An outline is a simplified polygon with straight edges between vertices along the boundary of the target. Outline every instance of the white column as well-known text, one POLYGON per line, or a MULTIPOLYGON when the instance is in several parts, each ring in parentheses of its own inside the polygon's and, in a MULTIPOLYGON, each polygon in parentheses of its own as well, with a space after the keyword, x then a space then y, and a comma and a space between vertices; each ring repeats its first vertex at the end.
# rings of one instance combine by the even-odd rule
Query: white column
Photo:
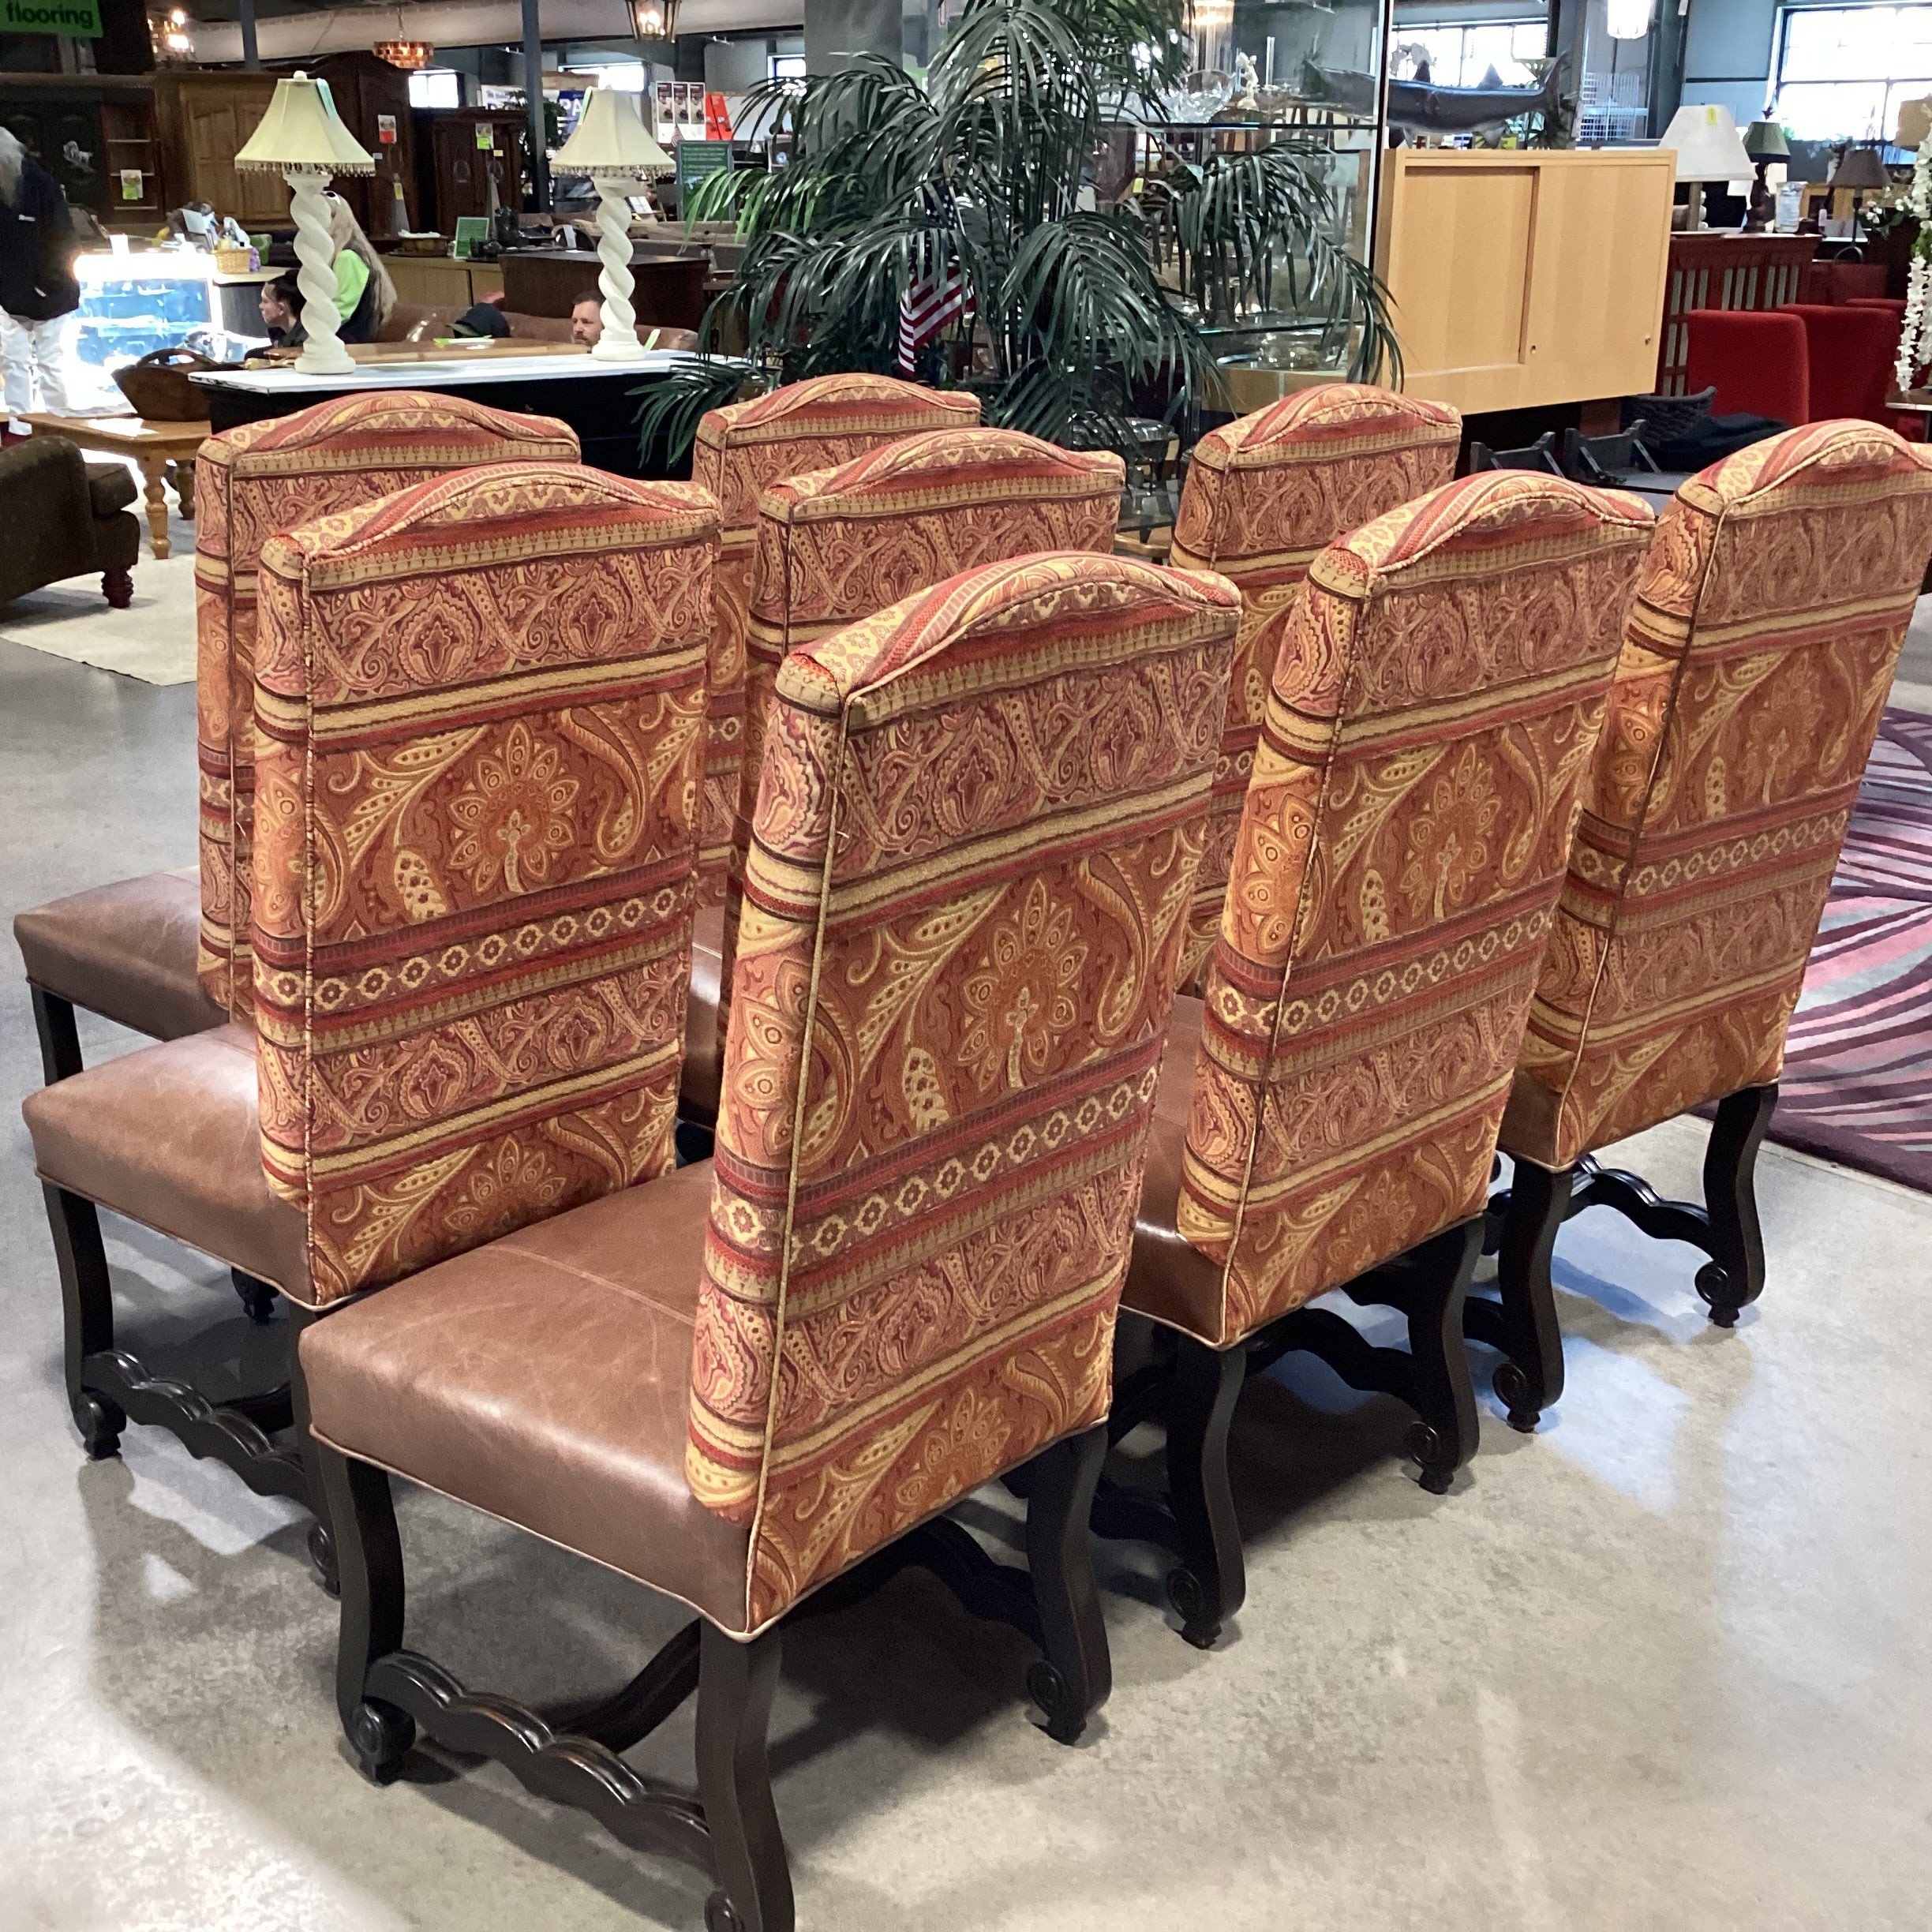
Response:
POLYGON ((599 233, 600 288, 602 298, 600 339, 590 352, 593 358, 607 361, 636 361, 646 354, 638 339, 632 297, 635 280, 631 271, 631 243, 628 232, 630 212, 626 195, 631 178, 599 173, 593 174, 599 194, 597 222, 599 233))
POLYGON ((330 176, 323 169, 286 169, 284 175, 291 191, 298 264, 298 284, 303 298, 302 321, 305 339, 294 367, 301 373, 313 374, 353 373, 356 365, 337 335, 341 320, 335 298, 335 248, 329 231, 324 186, 330 176))

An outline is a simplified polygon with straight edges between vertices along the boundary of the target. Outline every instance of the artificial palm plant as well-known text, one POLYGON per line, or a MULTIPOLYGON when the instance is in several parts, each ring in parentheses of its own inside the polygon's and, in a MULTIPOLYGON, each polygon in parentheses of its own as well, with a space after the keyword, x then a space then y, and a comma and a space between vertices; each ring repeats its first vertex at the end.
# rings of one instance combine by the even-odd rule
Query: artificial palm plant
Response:
MULTIPOLYGON (((1258 153, 1218 156, 1162 180, 1152 221, 1135 201, 1099 207, 1084 192, 1106 126, 1159 114, 1159 101, 1189 65, 1181 0, 966 0, 923 84, 886 60, 868 58, 837 73, 758 89, 747 104, 747 129, 789 135, 787 166, 712 176, 691 196, 689 219, 735 218, 748 245, 733 283, 707 316, 707 340, 741 331, 752 357, 785 380, 836 371, 896 369, 901 298, 960 276, 970 298, 929 369, 979 391, 985 420, 1070 444, 1125 444, 1127 420, 1152 392, 1176 413, 1217 395, 1215 365, 1181 292, 1211 275, 1235 292, 1265 283, 1276 262, 1297 263, 1316 301, 1359 324, 1354 367, 1364 377, 1398 365, 1380 283, 1331 238, 1325 153, 1285 140, 1258 153), (1176 242, 1183 260, 1178 286, 1165 286, 1155 264, 1176 242)), ((700 410, 736 388, 743 373, 700 359, 646 401, 646 438, 687 443, 700 410)))

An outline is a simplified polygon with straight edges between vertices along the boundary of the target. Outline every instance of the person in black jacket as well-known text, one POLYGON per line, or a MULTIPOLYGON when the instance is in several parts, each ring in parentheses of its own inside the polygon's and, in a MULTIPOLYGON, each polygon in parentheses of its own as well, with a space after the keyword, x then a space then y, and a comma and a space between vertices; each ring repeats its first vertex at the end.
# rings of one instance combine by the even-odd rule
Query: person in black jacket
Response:
POLYGON ((75 243, 72 222, 61 187, 24 150, 12 131, 0 126, 0 354, 3 354, 9 436, 24 433, 28 426, 21 418, 32 406, 36 380, 43 406, 53 413, 66 414, 65 318, 79 306, 80 289, 71 266, 75 243))

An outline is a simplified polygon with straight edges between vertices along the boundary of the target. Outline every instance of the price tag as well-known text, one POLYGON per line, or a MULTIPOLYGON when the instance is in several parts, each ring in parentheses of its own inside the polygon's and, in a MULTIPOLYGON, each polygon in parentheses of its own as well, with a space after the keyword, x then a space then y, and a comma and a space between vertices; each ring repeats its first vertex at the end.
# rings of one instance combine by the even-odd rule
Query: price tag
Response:
POLYGON ((377 136, 379 144, 392 145, 396 144, 398 138, 396 117, 391 114, 378 114, 376 118, 377 136))
POLYGON ((143 171, 137 169, 123 169, 119 171, 121 198, 125 202, 139 202, 143 197, 143 171))
POLYGON ((487 122, 475 123, 476 148, 480 151, 494 152, 496 146, 494 124, 487 122))

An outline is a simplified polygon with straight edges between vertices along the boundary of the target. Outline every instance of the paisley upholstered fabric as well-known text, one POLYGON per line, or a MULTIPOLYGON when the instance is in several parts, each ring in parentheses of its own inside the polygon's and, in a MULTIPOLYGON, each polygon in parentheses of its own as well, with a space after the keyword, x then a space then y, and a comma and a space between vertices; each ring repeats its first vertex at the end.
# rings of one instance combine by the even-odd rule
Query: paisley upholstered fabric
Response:
POLYGON ((1316 552, 1347 532, 1451 479, 1460 437, 1460 416, 1451 407, 1363 384, 1333 384, 1309 388, 1210 433, 1196 447, 1178 513, 1172 560, 1178 567, 1210 568, 1226 575, 1244 592, 1245 606, 1208 834, 1181 971, 1184 990, 1199 990, 1219 926, 1232 853, 1290 601, 1316 552))
POLYGON ((693 453, 693 480, 717 499, 723 534, 714 588, 715 610, 709 670, 709 732, 701 889, 702 904, 723 902, 743 759, 745 650, 759 497, 765 487, 784 477, 835 466, 904 436, 931 429, 970 426, 979 421, 979 400, 970 395, 939 392, 889 377, 853 373, 814 378, 704 414, 693 453))
POLYGON ((1095 555, 1054 553, 982 567, 790 654, 779 669, 736 962, 702 1291, 694 1346, 688 1478, 702 1503, 752 1530, 748 1623, 762 1625, 803 1592, 994 1474, 1107 1412, 1111 1339, 1184 921, 1198 857, 1239 599, 1226 581, 1095 555))
POLYGON ((1607 724, 1503 1132, 1504 1148, 1552 1168, 1705 1101, 1778 1077, 1785 1034, 1932 541, 1932 473, 1921 453, 1879 425, 1844 420, 1810 425, 1753 446, 1687 481, 1660 522, 1623 648, 1607 724))
POLYGON ((1527 473, 1492 471, 1445 486, 1353 532, 1315 559, 1278 657, 1212 965, 1172 1222, 1208 1264, 1196 1275, 1136 1269, 1128 1304, 1222 1346, 1468 1216, 1482 1206, 1500 1121, 1651 518, 1638 499, 1527 473))
POLYGON ((199 972, 208 994, 238 1020, 250 1017, 253 985, 247 945, 254 762, 252 736, 257 566, 264 538, 315 516, 355 507, 447 470, 508 458, 575 461, 579 451, 575 432, 555 419, 510 414, 425 392, 399 391, 338 397, 288 416, 251 424, 210 437, 200 446, 197 470, 197 721, 202 912, 199 972))
POLYGON ((724 924, 718 1032, 726 1030, 730 969, 762 754, 765 721, 779 667, 787 653, 972 567, 1047 549, 1110 552, 1125 469, 1118 455, 1073 453, 1016 431, 974 428, 932 431, 897 440, 837 467, 781 480, 760 498, 746 662, 745 762, 732 844, 724 924))
POLYGON ((704 739, 704 666, 717 517, 709 497, 688 485, 638 483, 561 462, 477 467, 269 538, 261 549, 253 928, 263 1158, 271 1189, 306 1208, 312 1299, 324 1304, 662 1171, 672 1161, 671 1133, 683 1038, 704 739))

